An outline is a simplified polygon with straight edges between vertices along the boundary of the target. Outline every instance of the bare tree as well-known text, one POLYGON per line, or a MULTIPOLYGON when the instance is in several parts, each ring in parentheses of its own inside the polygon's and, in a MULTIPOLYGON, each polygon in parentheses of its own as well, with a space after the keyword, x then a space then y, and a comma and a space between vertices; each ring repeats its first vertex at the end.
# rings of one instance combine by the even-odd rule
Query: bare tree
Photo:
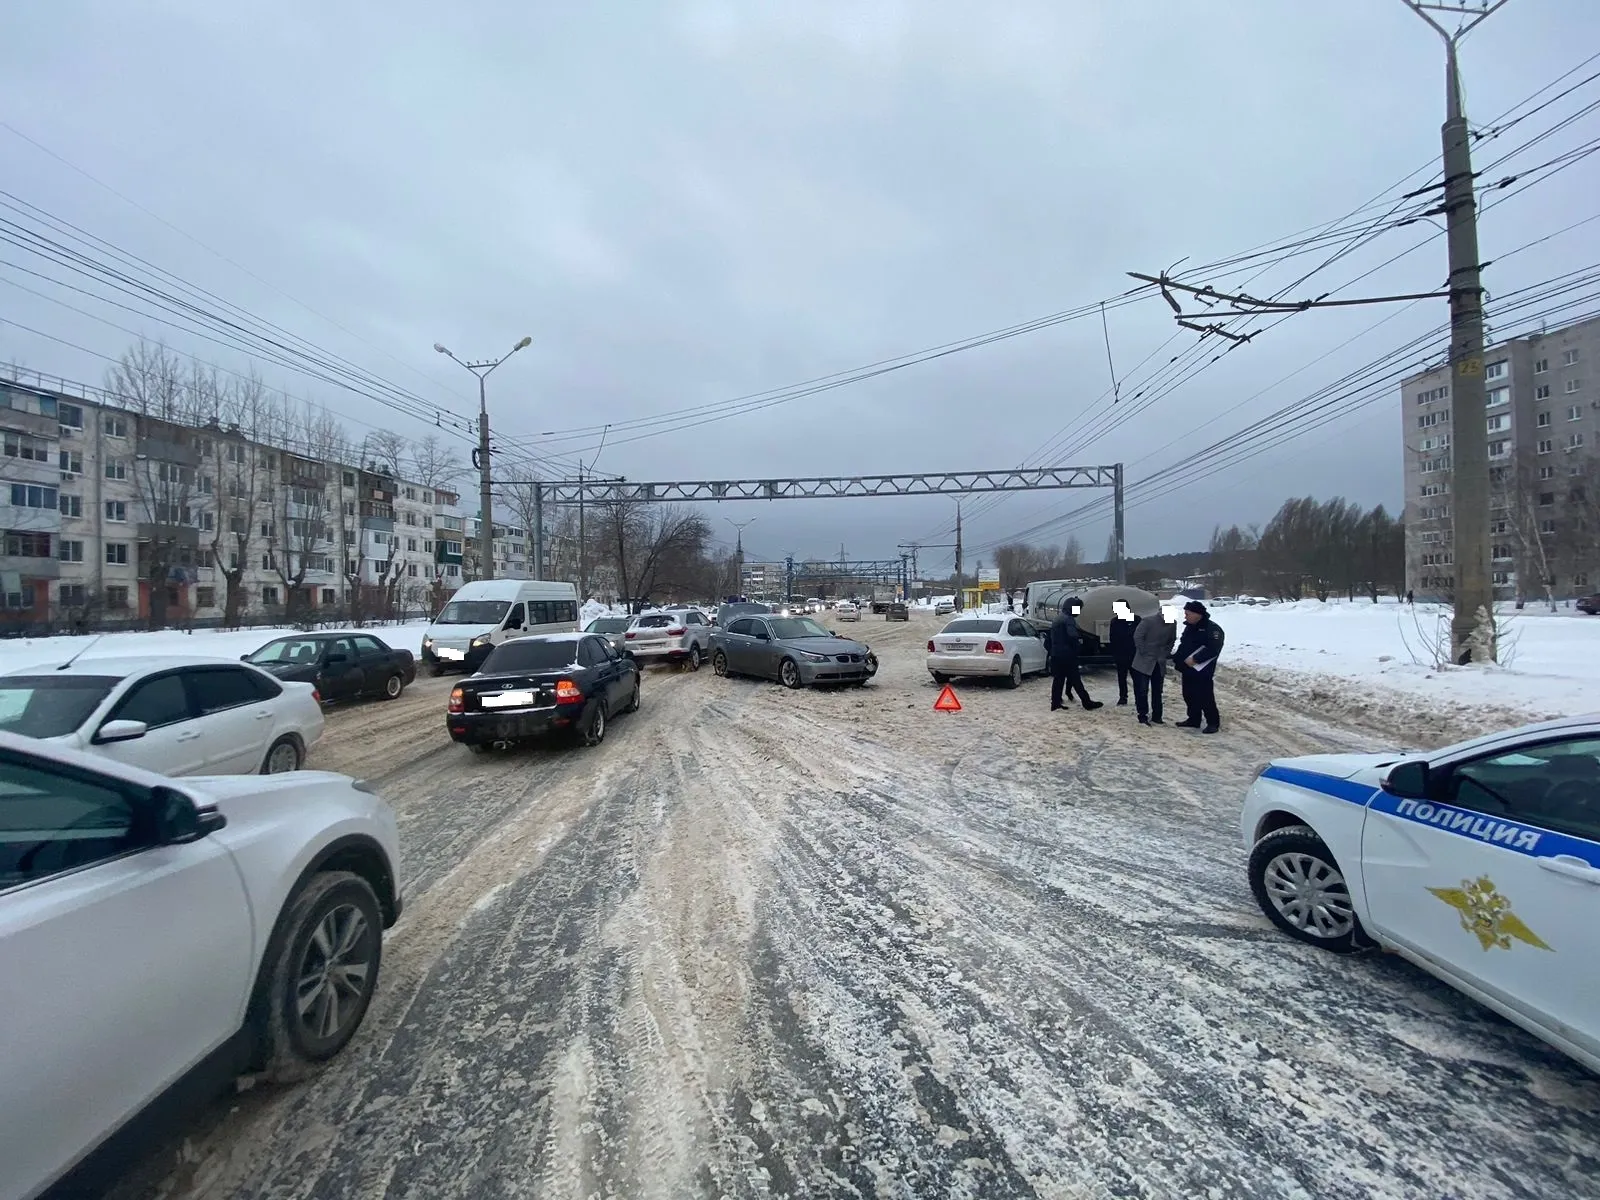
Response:
POLYGON ((194 566, 198 555, 199 537, 193 506, 196 494, 197 438, 193 430, 153 417, 140 417, 138 434, 139 452, 134 461, 131 476, 135 490, 138 527, 139 570, 148 595, 150 628, 163 628, 168 620, 169 587, 181 568, 194 566))
POLYGON ((234 628, 240 624, 246 601, 244 579, 252 561, 258 521, 264 515, 271 519, 273 498, 272 475, 266 466, 263 446, 277 446, 284 440, 284 412, 253 371, 223 390, 216 450, 216 475, 212 482, 216 516, 210 544, 211 557, 225 584, 223 623, 234 628))
POLYGON ((1524 605, 1530 593, 1543 596, 1551 612, 1555 610, 1555 561, 1560 534, 1557 512, 1557 483, 1554 479, 1538 480, 1528 464, 1507 470, 1491 493, 1491 528, 1504 531, 1493 535, 1494 544, 1511 549, 1516 567, 1515 597, 1518 609, 1524 605))
POLYGON ((193 376, 185 374, 182 359, 167 348, 164 343, 141 340, 126 350, 107 371, 105 385, 126 407, 139 414, 178 424, 198 425, 209 418, 191 385, 193 376))
POLYGON ((284 584, 286 609, 296 618, 304 618, 314 602, 306 583, 309 573, 333 574, 339 565, 333 560, 337 550, 331 520, 329 489, 336 481, 333 475, 348 452, 347 436, 341 424, 325 410, 308 403, 288 416, 289 442, 304 451, 282 451, 276 460, 277 479, 271 531, 271 564, 284 584))
POLYGON ((410 464, 415 473, 416 481, 429 489, 454 491, 456 481, 464 471, 464 465, 454 448, 444 443, 438 434, 431 433, 410 444, 410 464))
POLYGON ((363 465, 371 464, 387 474, 396 477, 403 475, 402 464, 405 460, 409 443, 403 435, 387 430, 369 433, 363 442, 361 456, 363 465))
POLYGON ((705 548, 710 538, 709 527, 702 517, 672 507, 619 502, 600 506, 597 519, 607 538, 622 593, 636 610, 653 596, 695 584, 697 572, 703 568, 705 548))

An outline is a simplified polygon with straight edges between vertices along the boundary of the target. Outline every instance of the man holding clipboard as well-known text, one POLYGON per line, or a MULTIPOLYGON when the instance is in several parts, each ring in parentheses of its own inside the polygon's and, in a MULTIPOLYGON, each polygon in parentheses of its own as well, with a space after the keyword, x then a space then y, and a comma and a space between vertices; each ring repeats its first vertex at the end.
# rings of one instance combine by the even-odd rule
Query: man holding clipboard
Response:
POLYGON ((1211 620, 1207 608, 1200 601, 1191 601, 1184 605, 1185 628, 1174 656, 1174 662, 1179 671, 1183 698, 1187 709, 1187 719, 1177 723, 1178 727, 1201 728, 1203 733, 1214 734, 1220 730, 1220 718, 1215 697, 1215 667, 1224 643, 1224 631, 1211 620))

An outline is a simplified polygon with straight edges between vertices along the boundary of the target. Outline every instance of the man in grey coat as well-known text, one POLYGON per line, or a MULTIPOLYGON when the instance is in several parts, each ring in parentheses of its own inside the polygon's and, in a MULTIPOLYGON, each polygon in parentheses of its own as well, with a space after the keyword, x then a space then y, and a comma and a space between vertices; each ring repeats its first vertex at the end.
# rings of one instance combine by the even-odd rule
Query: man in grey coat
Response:
POLYGON ((1164 609, 1154 614, 1136 619, 1132 633, 1134 656, 1131 666, 1138 719, 1142 725, 1163 724, 1162 691, 1166 662, 1172 656, 1177 636, 1176 626, 1166 619, 1164 609))

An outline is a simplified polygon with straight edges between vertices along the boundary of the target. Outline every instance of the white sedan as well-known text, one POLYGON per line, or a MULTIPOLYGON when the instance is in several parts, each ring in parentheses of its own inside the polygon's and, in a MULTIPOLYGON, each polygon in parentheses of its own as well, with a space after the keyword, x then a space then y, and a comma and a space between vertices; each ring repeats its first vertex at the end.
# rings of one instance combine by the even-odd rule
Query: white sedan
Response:
POLYGON ((56 1183, 69 1195, 102 1194, 110 1164, 83 1159, 178 1081, 213 1085, 247 1069, 288 1081, 339 1053, 360 1026, 378 982, 384 931, 402 911, 396 818, 366 784, 324 772, 176 780, 47 742, 0 732, 0 1004, 4 1068, 0 1073, 0 1197, 34 1197, 56 1183))
POLYGON ((1263 911, 1275 925, 1300 941, 1342 953, 1374 943, 1395 952, 1600 1072, 1600 715, 1526 726, 1425 754, 1324 755, 1276 760, 1263 768, 1247 794, 1241 817, 1250 884, 1263 911))
POLYGON ((836 604, 835 613, 838 620, 845 621, 860 621, 860 607, 852 600, 841 600, 836 604))
POLYGON ((927 643, 927 667, 935 682, 943 684, 953 677, 968 676, 1005 677, 1010 687, 1019 687, 1025 675, 1049 671, 1049 658, 1045 640, 1047 628, 1020 617, 963 618, 951 622, 927 643))
POLYGON ((249 663, 223 659, 159 657, 79 659, 62 668, 32 667, 0 676, 0 731, 51 741, 170 776, 205 774, 275 773, 298 770, 325 727, 318 694, 311 684, 280 680, 249 663))

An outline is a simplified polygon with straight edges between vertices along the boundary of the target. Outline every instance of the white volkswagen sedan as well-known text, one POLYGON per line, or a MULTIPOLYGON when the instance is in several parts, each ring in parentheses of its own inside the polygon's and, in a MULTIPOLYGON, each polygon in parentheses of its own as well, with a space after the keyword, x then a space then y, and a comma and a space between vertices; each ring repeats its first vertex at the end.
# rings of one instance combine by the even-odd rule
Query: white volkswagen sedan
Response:
POLYGON ((1399 954, 1600 1072, 1600 714, 1502 732, 1426 754, 1324 755, 1277 760, 1263 768, 1247 794, 1241 817, 1250 884, 1263 911, 1278 928, 1305 942, 1341 953, 1374 943, 1399 954))
POLYGON ((927 643, 927 667, 935 682, 942 684, 954 677, 969 676, 1005 677, 1010 687, 1019 687, 1025 675, 1049 671, 1049 659, 1045 639, 1046 628, 1021 617, 963 618, 950 622, 927 643))
POLYGON ((59 1183, 68 1195, 101 1195, 140 1126, 128 1122, 176 1084, 218 1087, 245 1070, 293 1080, 338 1053, 359 1028, 378 982, 384 929, 394 924, 402 908, 396 817, 368 786, 328 772, 301 772, 269 778, 221 777, 175 780, 52 743, 0 733, 0 1077, 0 1197, 33 1197, 59 1183))
POLYGON ((860 609, 854 600, 840 600, 835 607, 835 615, 838 620, 845 621, 860 621, 860 609))
POLYGON ((79 659, 59 668, 34 667, 0 675, 0 731, 44 739, 165 775, 275 773, 298 770, 325 727, 318 695, 312 684, 283 681, 248 663, 225 659, 158 657, 79 659))

